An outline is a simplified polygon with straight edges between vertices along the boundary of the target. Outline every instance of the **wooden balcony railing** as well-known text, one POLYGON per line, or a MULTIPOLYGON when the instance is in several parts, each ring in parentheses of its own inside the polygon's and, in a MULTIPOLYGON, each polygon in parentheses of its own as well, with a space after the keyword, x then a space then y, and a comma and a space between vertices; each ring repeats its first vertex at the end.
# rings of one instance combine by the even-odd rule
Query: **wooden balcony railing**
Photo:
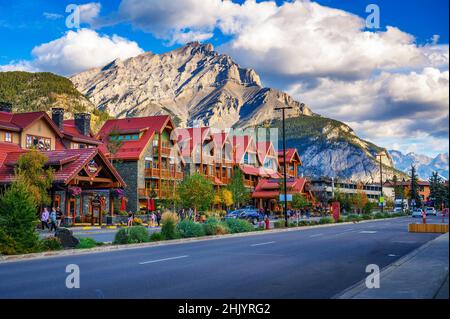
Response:
MULTIPOLYGON (((151 197, 152 191, 152 189, 149 189, 141 188, 139 189, 138 190, 138 194, 140 198, 144 198, 151 197)), ((153 189, 154 193, 155 191, 156 196, 159 196, 159 189, 153 189)))
POLYGON ((250 180, 244 180, 244 185, 248 187, 255 187, 255 182, 250 180))
POLYGON ((177 171, 173 172, 175 171, 167 169, 151 168, 147 168, 146 170, 145 168, 145 176, 149 178, 153 178, 170 179, 182 180, 183 178, 183 172, 177 171))

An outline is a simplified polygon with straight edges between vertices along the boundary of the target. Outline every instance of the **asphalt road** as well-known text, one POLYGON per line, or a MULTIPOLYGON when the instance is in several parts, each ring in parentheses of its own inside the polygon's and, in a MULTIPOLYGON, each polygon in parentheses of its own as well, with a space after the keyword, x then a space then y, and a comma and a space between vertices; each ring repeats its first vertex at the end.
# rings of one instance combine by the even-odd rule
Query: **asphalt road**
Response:
MULTIPOLYGON (((271 234, 160 246, 84 255, 59 257, 0 264, 0 298, 329 298, 367 277, 365 269, 368 264, 377 264, 381 269, 430 240, 436 238, 438 234, 407 233, 407 224, 413 219, 406 217, 397 219, 271 234), (67 289, 65 283, 67 274, 65 270, 68 264, 77 264, 80 269, 80 289, 67 289)), ((437 221, 441 217, 432 217, 437 221)))

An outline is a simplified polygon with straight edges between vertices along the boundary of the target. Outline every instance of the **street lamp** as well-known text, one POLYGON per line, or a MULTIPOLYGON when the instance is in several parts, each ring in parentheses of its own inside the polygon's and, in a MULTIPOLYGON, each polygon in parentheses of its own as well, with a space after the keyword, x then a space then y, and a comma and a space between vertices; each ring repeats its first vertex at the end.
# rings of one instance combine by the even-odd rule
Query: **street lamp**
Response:
POLYGON ((287 205, 287 176, 286 155, 286 150, 285 129, 285 110, 293 109, 293 107, 292 107, 286 106, 288 107, 276 107, 275 110, 281 110, 282 112, 282 121, 283 141, 283 157, 284 177, 284 207, 285 223, 285 227, 288 227, 287 205))
POLYGON ((379 163, 380 165, 380 195, 381 213, 385 212, 384 211, 384 202, 381 202, 381 198, 383 197, 383 187, 382 170, 382 156, 386 156, 387 155, 383 152, 379 152, 381 153, 377 154, 377 157, 380 157, 379 163))

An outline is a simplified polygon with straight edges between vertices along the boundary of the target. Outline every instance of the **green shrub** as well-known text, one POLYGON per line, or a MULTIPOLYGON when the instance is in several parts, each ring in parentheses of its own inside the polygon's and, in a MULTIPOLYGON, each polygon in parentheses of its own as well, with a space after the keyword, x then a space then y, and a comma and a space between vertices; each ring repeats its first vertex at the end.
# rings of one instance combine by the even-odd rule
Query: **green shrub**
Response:
POLYGON ((248 222, 244 220, 238 219, 228 219, 226 222, 227 225, 230 231, 230 233, 236 233, 249 232, 254 230, 254 229, 253 225, 248 222))
POLYGON ((285 220, 283 219, 281 219, 274 222, 274 228, 285 228, 285 220))
POLYGON ((347 216, 347 221, 354 222, 360 221, 362 219, 361 216, 360 216, 356 214, 352 214, 347 216))
POLYGON ((291 222, 289 223, 289 227, 297 227, 298 225, 296 221, 295 222, 291 222))
POLYGON ((168 212, 164 212, 166 213, 163 213, 161 221, 162 225, 161 232, 165 239, 174 239, 178 237, 177 231, 176 227, 178 222, 178 218, 177 214, 168 212))
POLYGON ((128 243, 141 243, 148 242, 149 240, 149 234, 147 228, 143 226, 133 226, 128 229, 128 243))
POLYGON ((86 238, 82 238, 78 239, 80 240, 79 244, 74 248, 78 249, 86 249, 93 248, 99 245, 98 244, 94 239, 88 237, 86 238))
POLYGON ((323 217, 319 220, 319 224, 329 224, 334 223, 334 219, 331 217, 323 217))
POLYGON ((150 239, 152 241, 160 241, 164 240, 164 237, 161 232, 156 232, 151 234, 150 239))
POLYGON ((345 222, 345 221, 344 217, 340 216, 336 222, 337 223, 341 223, 345 222))
POLYGON ((42 251, 52 251, 61 250, 64 248, 63 247, 60 240, 58 238, 54 237, 49 237, 42 239, 40 242, 40 247, 42 251))
POLYGON ((204 233, 207 235, 220 235, 227 234, 230 232, 226 223, 224 223, 214 218, 210 218, 206 220, 206 221, 203 225, 204 233))
POLYGON ((385 216, 381 213, 377 213, 374 215, 374 219, 380 219, 385 218, 382 216, 385 216))
POLYGON ((205 232, 201 224, 196 223, 190 220, 184 220, 180 222, 179 222, 177 226, 177 230, 180 236, 183 238, 197 237, 204 236, 205 232))
POLYGON ((373 218, 372 214, 363 214, 361 218, 364 220, 369 220, 373 219, 373 218))
POLYGON ((310 223, 306 221, 302 220, 298 222, 298 226, 303 227, 304 226, 308 226, 310 223))
POLYGON ((116 234, 114 239, 113 244, 119 245, 123 244, 127 244, 129 243, 129 239, 128 230, 125 228, 121 228, 116 234))

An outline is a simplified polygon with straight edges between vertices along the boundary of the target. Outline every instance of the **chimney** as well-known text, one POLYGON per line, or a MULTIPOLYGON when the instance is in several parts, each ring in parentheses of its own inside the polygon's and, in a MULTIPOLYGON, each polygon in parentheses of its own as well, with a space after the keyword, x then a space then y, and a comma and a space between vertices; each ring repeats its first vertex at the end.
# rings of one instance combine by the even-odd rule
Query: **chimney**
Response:
POLYGON ((3 112, 12 113, 12 103, 0 101, 0 112, 3 112))
POLYGON ((53 121, 60 130, 61 131, 63 131, 64 111, 64 109, 62 108, 52 108, 52 119, 53 121))
POLYGON ((75 126, 79 133, 85 136, 90 136, 90 123, 91 115, 88 113, 78 113, 74 115, 75 119, 75 126))

